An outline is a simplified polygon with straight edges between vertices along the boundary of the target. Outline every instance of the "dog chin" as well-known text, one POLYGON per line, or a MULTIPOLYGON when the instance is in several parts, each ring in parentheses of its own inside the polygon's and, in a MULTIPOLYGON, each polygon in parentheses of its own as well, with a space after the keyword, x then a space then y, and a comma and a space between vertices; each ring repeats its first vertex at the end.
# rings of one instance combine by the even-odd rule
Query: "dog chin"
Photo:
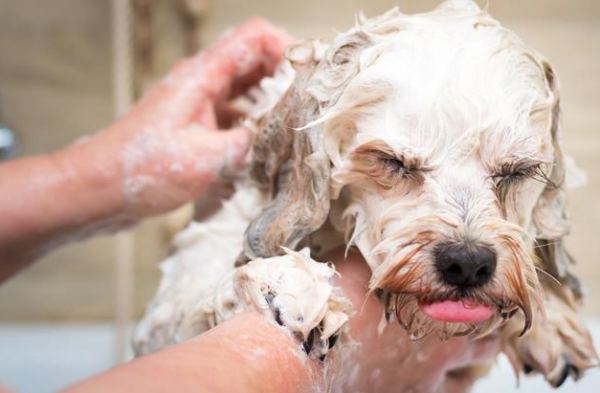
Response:
POLYGON ((433 334, 442 340, 446 340, 455 337, 468 336, 475 339, 488 335, 510 318, 514 313, 501 311, 498 307, 467 299, 449 299, 432 301, 423 299, 411 294, 388 293, 383 296, 382 300, 386 308, 386 317, 389 323, 395 318, 402 327, 409 333, 410 339, 416 341, 433 334))

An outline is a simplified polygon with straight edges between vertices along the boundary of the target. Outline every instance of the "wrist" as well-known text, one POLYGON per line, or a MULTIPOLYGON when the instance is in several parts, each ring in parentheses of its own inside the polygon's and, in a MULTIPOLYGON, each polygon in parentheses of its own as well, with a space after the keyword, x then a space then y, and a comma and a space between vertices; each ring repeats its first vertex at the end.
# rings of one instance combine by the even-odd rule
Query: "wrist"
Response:
POLYGON ((62 205, 62 217, 67 231, 74 230, 80 230, 82 238, 103 230, 115 229, 133 221, 126 213, 126 208, 121 188, 122 176, 117 158, 118 147, 115 142, 108 140, 101 134, 84 141, 78 142, 48 156, 60 179, 55 190, 56 202, 62 205))
POLYGON ((6 192, 0 194, 0 213, 4 225, 0 226, 0 261, 0 282, 17 272, 45 253, 69 241, 83 238, 97 232, 108 225, 123 221, 122 214, 119 220, 120 204, 118 194, 110 184, 110 180, 93 167, 94 158, 89 150, 80 146, 73 146, 53 154, 15 160, 0 165, 0 188, 6 192))

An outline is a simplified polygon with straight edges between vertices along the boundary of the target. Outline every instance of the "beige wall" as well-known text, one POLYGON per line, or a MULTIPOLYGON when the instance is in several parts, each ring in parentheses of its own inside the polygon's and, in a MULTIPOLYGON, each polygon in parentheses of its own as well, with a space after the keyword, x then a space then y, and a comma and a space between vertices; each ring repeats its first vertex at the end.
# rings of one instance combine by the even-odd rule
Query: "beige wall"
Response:
MULTIPOLYGON (((0 0, 0 102, 3 120, 20 132, 25 154, 38 154, 59 148, 80 136, 97 131, 110 122, 110 22, 108 0, 0 0)), ((493 14, 551 60, 562 77, 566 149, 589 174, 586 188, 570 191, 574 231, 568 242, 571 252, 579 262, 577 269, 593 299, 588 302, 587 312, 600 317, 600 263, 596 262, 595 236, 600 223, 600 135, 597 131, 600 115, 600 0, 490 0, 490 9, 493 14)), ((113 311, 113 280, 112 265, 114 241, 104 237, 59 250, 0 288, 0 320, 90 320, 111 318, 113 311)), ((202 42, 211 42, 226 29, 256 15, 262 15, 287 28, 299 37, 333 37, 334 29, 342 30, 352 26, 355 12, 362 9, 368 16, 384 11, 397 2, 381 0, 313 0, 293 1, 271 0, 214 0, 201 25, 202 42)), ((138 313, 154 290, 158 276, 155 266, 165 253, 165 232, 157 220, 137 230, 136 309, 138 313)), ((173 33, 159 36, 162 56, 157 70, 164 69, 180 52, 181 40, 173 33)), ((404 12, 426 11, 439 2, 430 0, 400 1, 404 12)), ((161 24, 177 23, 175 19, 163 15, 161 24)))

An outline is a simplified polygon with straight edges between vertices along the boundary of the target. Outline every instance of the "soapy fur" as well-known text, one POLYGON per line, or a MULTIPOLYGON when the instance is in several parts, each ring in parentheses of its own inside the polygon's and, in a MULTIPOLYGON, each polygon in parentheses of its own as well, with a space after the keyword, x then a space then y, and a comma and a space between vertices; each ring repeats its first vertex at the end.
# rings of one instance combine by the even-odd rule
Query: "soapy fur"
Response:
MULTIPOLYGON (((162 285, 135 337, 139 354, 185 339, 244 309, 256 309, 289 327, 295 325, 269 304, 273 298, 263 289, 272 280, 260 272, 282 257, 281 271, 298 269, 298 259, 312 272, 315 261, 289 251, 306 246, 315 255, 341 244, 358 248, 372 270, 371 288, 385 305, 387 322, 398 321, 415 340, 434 334, 442 339, 467 335, 475 339, 502 328, 504 347, 517 371, 540 371, 553 386, 560 385, 568 375, 576 379, 598 362, 591 339, 576 313, 582 301, 579 283, 569 270, 572 263, 562 241, 569 231, 564 188, 567 163, 560 145, 560 83, 551 63, 469 0, 449 0, 427 14, 404 15, 396 9, 373 19, 360 18, 358 25, 327 46, 317 41, 303 41, 289 48, 283 81, 293 77, 291 85, 273 105, 274 95, 264 94, 271 104, 259 104, 246 123, 255 134, 249 172, 251 181, 243 186, 220 214, 219 220, 237 220, 231 206, 237 203, 252 209, 229 235, 204 235, 188 246, 181 247, 165 264, 162 285), (498 266, 491 282, 464 295, 443 283, 432 261, 436 248, 442 243, 463 241, 491 246, 498 253, 498 266), (426 318, 418 309, 418 302, 465 298, 493 307, 494 317, 477 324, 445 323, 426 318), (245 192, 253 192, 259 200, 246 199, 245 192)), ((313 308, 300 304, 283 306, 303 316, 338 312, 336 321, 344 320, 351 312, 345 301, 333 297, 316 301, 313 308)), ((325 327, 324 319, 310 318, 311 325, 291 329, 306 340, 308 332, 325 327)), ((216 218, 204 224, 193 223, 181 236, 216 226, 216 218)), ((313 279, 333 294, 330 276, 313 279)), ((341 333, 343 325, 336 324, 336 335, 341 333)))

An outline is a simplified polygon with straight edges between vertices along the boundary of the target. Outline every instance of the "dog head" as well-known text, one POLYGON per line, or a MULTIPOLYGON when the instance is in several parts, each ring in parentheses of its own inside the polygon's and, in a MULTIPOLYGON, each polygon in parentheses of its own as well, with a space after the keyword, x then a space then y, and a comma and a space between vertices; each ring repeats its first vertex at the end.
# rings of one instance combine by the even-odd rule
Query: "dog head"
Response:
POLYGON ((371 289, 379 294, 387 309, 416 339, 434 332, 443 338, 473 333, 484 334, 519 312, 524 316, 526 332, 537 307, 543 314, 542 291, 535 264, 546 268, 564 265, 563 253, 553 250, 569 229, 564 212, 564 166, 559 141, 559 98, 557 77, 549 62, 470 1, 452 0, 426 14, 406 16, 395 10, 370 20, 364 20, 326 48, 313 40, 290 47, 288 57, 297 74, 290 88, 277 105, 257 122, 251 169, 254 180, 272 195, 272 202, 248 228, 244 249, 246 259, 279 255, 281 246, 293 248, 330 218, 336 228, 347 235, 347 246, 357 246, 373 270, 371 289), (331 202, 343 207, 338 216, 331 207, 331 202))

